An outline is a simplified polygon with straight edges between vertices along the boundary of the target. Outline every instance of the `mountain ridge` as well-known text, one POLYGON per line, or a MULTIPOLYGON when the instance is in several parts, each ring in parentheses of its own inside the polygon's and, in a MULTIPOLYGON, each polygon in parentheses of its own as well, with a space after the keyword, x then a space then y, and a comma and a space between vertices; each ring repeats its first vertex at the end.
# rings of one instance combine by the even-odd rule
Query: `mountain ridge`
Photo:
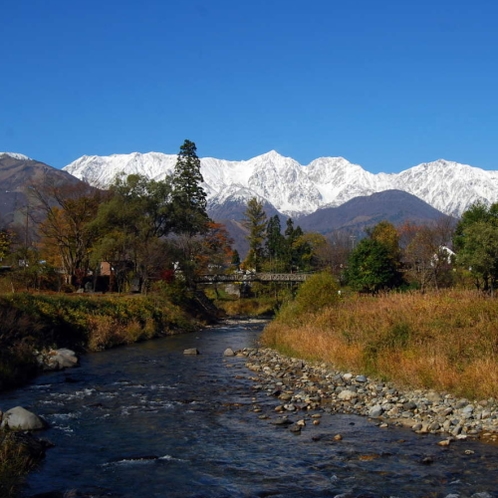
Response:
MULTIPOLYGON (((342 157, 327 156, 318 158, 304 165, 273 150, 243 161, 233 161, 209 157, 199 158, 209 205, 219 206, 235 196, 242 200, 255 196, 263 199, 279 212, 288 216, 297 217, 308 215, 326 207, 337 207, 354 198, 388 190, 400 190, 414 195, 445 214, 458 217, 476 201, 490 203, 498 201, 498 171, 485 170, 472 166, 442 159, 417 165, 397 173, 372 173, 342 157)), ((126 174, 139 173, 154 179, 162 179, 173 171, 177 156, 158 152, 141 153, 136 152, 129 154, 116 154, 109 156, 83 156, 61 169, 95 186, 106 187, 121 171, 126 174)))
MULTIPOLYGON (((208 214, 212 219, 225 225, 234 241, 234 246, 242 256, 248 251, 247 232, 243 223, 248 199, 255 196, 261 201, 268 218, 278 215, 284 227, 286 216, 264 197, 255 191, 266 187, 265 194, 271 196, 273 183, 278 182, 283 191, 275 202, 287 202, 284 194, 291 195, 308 194, 312 184, 315 202, 320 201, 321 207, 309 214, 299 214, 292 217, 305 231, 316 231, 326 236, 337 230, 346 232, 355 237, 362 237, 366 228, 384 219, 397 225, 409 220, 418 224, 426 224, 445 216, 441 212, 412 194, 394 189, 360 195, 332 207, 327 205, 327 185, 334 182, 334 175, 347 176, 348 162, 342 158, 338 159, 339 167, 335 168, 329 164, 324 169, 320 164, 311 175, 315 185, 302 179, 305 172, 298 163, 292 160, 280 161, 278 153, 272 153, 263 158, 253 158, 252 163, 245 162, 242 166, 238 162, 222 161, 211 158, 204 159, 204 172, 210 184, 206 185, 211 194, 208 204, 208 214), (292 185, 286 187, 283 179, 292 185), (271 164, 266 168, 268 160, 271 164)), ((72 183, 82 181, 67 171, 58 170, 44 163, 30 159, 22 154, 0 154, 0 228, 14 224, 22 225, 25 220, 27 204, 26 189, 29 185, 42 186, 48 181, 52 184, 72 183)), ((150 164, 144 166, 142 154, 137 153, 132 155, 117 155, 112 157, 129 162, 127 173, 140 173, 152 177, 165 174, 164 168, 158 172, 153 163, 159 159, 164 164, 164 156, 159 153, 149 158, 150 164)), ((110 176, 105 160, 97 156, 86 156, 93 167, 82 172, 83 180, 88 176, 95 184, 102 185, 110 176)), ((365 172, 363 176, 367 179, 367 190, 372 190, 376 185, 375 175, 365 172)), ((167 159, 169 168, 172 172, 177 157, 171 154, 167 159)), ((361 167, 353 165, 352 170, 362 173, 361 167)), ((357 185, 353 185, 358 192, 363 190, 357 185)))
POLYGON ((18 223, 24 223, 24 219, 29 208, 31 214, 36 211, 35 202, 27 193, 30 186, 73 184, 81 183, 81 181, 69 173, 52 167, 42 162, 28 157, 23 154, 0 152, 0 229, 18 223))

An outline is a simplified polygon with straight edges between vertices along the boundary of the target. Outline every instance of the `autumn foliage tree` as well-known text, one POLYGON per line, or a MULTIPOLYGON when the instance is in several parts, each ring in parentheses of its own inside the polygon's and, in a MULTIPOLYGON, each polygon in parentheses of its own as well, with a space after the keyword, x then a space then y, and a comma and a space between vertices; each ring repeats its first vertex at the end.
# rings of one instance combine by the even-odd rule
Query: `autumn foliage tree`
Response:
POLYGON ((233 241, 230 237, 224 225, 212 221, 208 223, 206 233, 199 239, 199 249, 196 254, 197 270, 198 273, 218 273, 223 271, 231 263, 233 256, 233 251, 231 245, 233 241))
POLYGON ((451 240, 454 228, 454 221, 447 216, 425 225, 418 226, 410 225, 410 239, 404 250, 404 262, 408 276, 412 282, 416 282, 422 291, 430 287, 437 289, 451 285, 453 280, 452 267, 452 262, 451 240))
POLYGON ((90 268, 90 258, 95 236, 90 226, 96 215, 100 204, 105 199, 105 195, 102 191, 94 189, 83 183, 73 185, 59 186, 46 185, 42 188, 30 189, 44 215, 44 219, 38 227, 41 236, 40 245, 42 255, 55 266, 63 268, 70 282, 77 286, 81 285, 82 279, 88 272, 90 268))

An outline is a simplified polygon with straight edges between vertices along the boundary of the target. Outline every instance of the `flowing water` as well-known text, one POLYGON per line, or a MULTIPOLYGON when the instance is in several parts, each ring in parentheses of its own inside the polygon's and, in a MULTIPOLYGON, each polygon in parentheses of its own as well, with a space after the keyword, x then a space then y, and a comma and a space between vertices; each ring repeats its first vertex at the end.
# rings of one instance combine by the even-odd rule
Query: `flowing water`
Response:
POLYGON ((299 436, 272 424, 276 402, 271 396, 253 390, 252 373, 245 368, 243 358, 223 358, 225 348, 253 347, 264 324, 260 322, 232 322, 194 334, 175 336, 84 356, 79 368, 43 375, 23 389, 0 394, 0 407, 5 410, 19 404, 44 417, 52 426, 40 435, 55 443, 40 466, 29 478, 24 496, 60 491, 78 490, 81 496, 108 497, 335 497, 443 497, 450 495, 469 497, 479 492, 498 497, 498 448, 470 441, 456 442, 444 449, 437 444, 441 437, 416 435, 405 429, 382 429, 363 417, 323 414, 320 425, 308 424, 299 436), (197 347, 202 355, 184 356, 183 349, 197 347), (333 440, 336 434, 342 434, 342 441, 333 440), (259 414, 254 411, 255 405, 263 409, 259 414), (260 419, 261 414, 268 414, 269 420, 260 419))

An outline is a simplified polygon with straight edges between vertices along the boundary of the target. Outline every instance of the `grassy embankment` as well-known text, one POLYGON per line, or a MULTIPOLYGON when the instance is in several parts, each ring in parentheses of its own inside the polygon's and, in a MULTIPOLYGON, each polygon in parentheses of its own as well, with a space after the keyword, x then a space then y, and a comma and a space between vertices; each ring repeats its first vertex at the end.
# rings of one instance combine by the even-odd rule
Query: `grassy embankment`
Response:
POLYGON ((139 295, 123 296, 79 295, 51 295, 19 293, 0 296, 0 388, 10 387, 25 382, 26 378, 33 374, 36 364, 33 351, 64 347, 73 349, 78 352, 99 351, 116 346, 176 333, 195 330, 200 324, 203 309, 188 296, 175 304, 165 296, 157 295, 143 296, 139 295))
POLYGON ((327 362, 339 369, 362 373, 394 382, 407 388, 429 388, 472 399, 498 398, 498 299, 487 297, 472 291, 455 290, 422 294, 417 293, 389 294, 378 296, 350 296, 339 299, 332 285, 326 292, 322 283, 308 281, 298 294, 296 300, 283 307, 275 319, 265 330, 262 337, 263 343, 284 353, 303 358, 327 362), (326 293, 331 302, 315 305, 326 293))
POLYGON ((275 312, 275 300, 268 298, 255 298, 233 299, 226 299, 215 299, 213 303, 227 315, 233 317, 250 317, 273 316, 275 312))

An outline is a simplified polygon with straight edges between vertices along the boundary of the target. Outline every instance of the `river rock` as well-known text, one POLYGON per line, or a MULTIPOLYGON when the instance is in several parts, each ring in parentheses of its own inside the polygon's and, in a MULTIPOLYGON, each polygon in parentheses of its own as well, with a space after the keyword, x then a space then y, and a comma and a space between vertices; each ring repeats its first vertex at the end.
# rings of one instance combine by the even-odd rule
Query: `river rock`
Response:
POLYGON ((343 390, 338 394, 338 399, 341 400, 345 401, 349 401, 352 399, 357 397, 359 395, 355 392, 347 389, 343 390))
POLYGON ((16 430, 37 430, 44 429, 47 425, 40 417, 20 406, 17 406, 4 413, 1 425, 2 428, 8 427, 9 429, 16 430))
POLYGON ((232 348, 228 347, 230 348, 226 348, 223 354, 223 356, 227 357, 231 357, 235 356, 235 353, 232 348))
POLYGON ((368 413, 369 417, 373 418, 377 418, 381 416, 382 415, 384 411, 381 405, 376 404, 370 408, 368 413))
POLYGON ((246 365, 255 375, 252 379, 260 390, 277 399, 281 404, 274 409, 281 414, 292 405, 298 411, 353 414, 374 418, 380 424, 403 425, 420 434, 430 433, 451 435, 456 439, 460 437, 478 437, 482 434, 490 434, 498 439, 498 401, 492 397, 487 400, 473 401, 434 391, 421 389, 403 390, 392 382, 383 382, 364 375, 338 371, 325 364, 316 364, 284 356, 269 348, 254 348, 250 351, 245 349, 240 352, 247 358, 246 365))
POLYGON ((293 424, 293 422, 289 419, 286 417, 280 417, 271 422, 273 425, 280 426, 285 426, 293 424))
POLYGON ((37 360, 42 369, 48 371, 54 371, 74 367, 78 365, 78 359, 74 351, 66 348, 62 348, 55 350, 51 350, 38 354, 37 360))
POLYGON ((199 355, 200 353, 198 349, 196 348, 188 348, 183 351, 184 356, 185 355, 199 355))

